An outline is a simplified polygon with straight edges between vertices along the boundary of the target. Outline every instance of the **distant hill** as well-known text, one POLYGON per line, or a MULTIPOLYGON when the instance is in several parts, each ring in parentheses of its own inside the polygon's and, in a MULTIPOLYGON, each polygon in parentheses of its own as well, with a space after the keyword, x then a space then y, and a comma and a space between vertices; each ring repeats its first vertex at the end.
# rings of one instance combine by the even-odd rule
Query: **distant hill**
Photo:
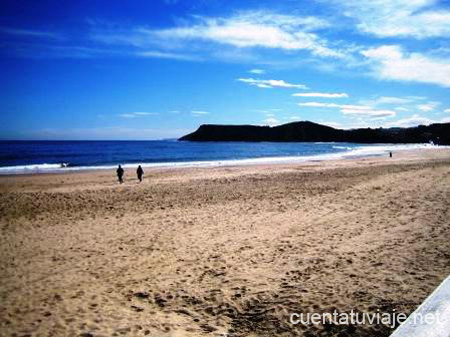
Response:
POLYGON ((338 129, 323 125, 307 121, 300 121, 281 125, 273 127, 265 126, 241 125, 212 125, 208 124, 202 125, 194 132, 184 136, 179 139, 181 141, 240 141, 257 142, 261 141, 278 142, 342 142, 365 143, 427 143, 431 141, 437 144, 446 145, 450 145, 450 123, 436 124, 406 128, 366 128, 346 130, 338 129))

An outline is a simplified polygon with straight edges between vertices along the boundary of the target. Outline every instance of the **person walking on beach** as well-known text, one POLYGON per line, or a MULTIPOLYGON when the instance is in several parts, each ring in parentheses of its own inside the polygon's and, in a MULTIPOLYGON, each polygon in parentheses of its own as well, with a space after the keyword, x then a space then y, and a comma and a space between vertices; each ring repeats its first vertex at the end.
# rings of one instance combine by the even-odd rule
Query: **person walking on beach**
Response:
POLYGON ((123 183, 123 177, 124 171, 122 167, 120 166, 122 165, 119 165, 116 171, 117 172, 117 176, 120 183, 123 183))
POLYGON ((137 169, 137 176, 139 180, 139 182, 142 182, 144 172, 140 164, 137 169))

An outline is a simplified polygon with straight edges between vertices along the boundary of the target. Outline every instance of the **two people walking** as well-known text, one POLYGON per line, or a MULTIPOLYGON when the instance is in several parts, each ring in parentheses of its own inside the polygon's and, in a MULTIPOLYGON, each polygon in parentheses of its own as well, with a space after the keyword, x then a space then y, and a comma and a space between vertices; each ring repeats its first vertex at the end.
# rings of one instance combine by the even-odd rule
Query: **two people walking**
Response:
MULTIPOLYGON (((119 183, 123 183, 123 181, 124 169, 119 165, 116 171, 119 183)), ((144 173, 144 171, 141 166, 142 165, 139 165, 136 172, 139 182, 142 182, 144 173)))

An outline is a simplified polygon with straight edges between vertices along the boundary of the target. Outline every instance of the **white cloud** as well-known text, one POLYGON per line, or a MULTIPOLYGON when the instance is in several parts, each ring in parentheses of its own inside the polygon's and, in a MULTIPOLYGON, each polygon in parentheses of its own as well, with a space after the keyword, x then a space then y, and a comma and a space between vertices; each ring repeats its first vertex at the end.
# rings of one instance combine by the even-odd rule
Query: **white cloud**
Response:
POLYGON ((279 112, 283 111, 283 109, 275 108, 272 108, 264 110, 258 109, 253 110, 253 111, 266 114, 270 114, 274 112, 279 112))
POLYGON ((331 103, 313 102, 306 102, 304 103, 298 103, 299 106, 314 107, 321 107, 336 108, 347 109, 366 110, 370 110, 373 108, 369 106, 358 105, 340 104, 331 103))
POLYGON ((199 56, 181 54, 157 51, 140 51, 135 53, 136 56, 147 58, 155 58, 168 59, 186 61, 200 61, 202 60, 199 56))
MULTIPOLYGON (((377 107, 377 106, 394 105, 403 105, 401 106, 393 107, 394 110, 399 111, 408 111, 412 109, 414 104, 418 104, 419 102, 424 100, 427 97, 417 96, 407 96, 401 97, 385 96, 381 96, 374 99, 368 100, 362 100, 358 102, 365 105, 377 107), (408 108, 404 107, 405 104, 408 108)), ((428 102, 431 103, 439 103, 437 102, 428 102)))
POLYGON ((238 47, 262 47, 284 49, 290 50, 311 48, 316 37, 312 34, 300 31, 294 35, 282 29, 278 23, 270 22, 266 20, 261 21, 253 17, 240 16, 225 19, 221 18, 202 18, 200 23, 195 25, 177 28, 171 28, 154 32, 159 36, 165 38, 210 40, 219 43, 232 45, 238 47))
POLYGON ((123 113, 125 114, 120 114, 117 116, 124 118, 136 118, 137 116, 133 114, 123 113))
POLYGON ((146 116, 151 116, 156 115, 156 113, 148 112, 132 112, 130 113, 126 113, 120 114, 117 116, 124 118, 134 118, 146 116))
POLYGON ((423 117, 417 114, 415 114, 410 117, 391 122, 386 125, 389 127, 410 127, 420 125, 428 125, 436 122, 426 117, 423 117))
POLYGON ((417 108, 422 111, 426 112, 434 110, 434 107, 433 107, 429 105, 425 104, 423 105, 419 105, 417 108))
POLYGON ((254 68, 256 69, 251 69, 247 72, 254 74, 261 75, 261 74, 265 74, 265 70, 261 69, 258 69, 254 68))
POLYGON ((273 118, 268 118, 262 121, 266 124, 264 125, 274 126, 279 124, 280 123, 277 119, 273 118))
POLYGON ((333 121, 326 120, 320 119, 318 119, 313 121, 315 123, 317 123, 328 126, 335 128, 342 128, 342 125, 340 123, 333 121))
POLYGON ((411 103, 415 101, 415 99, 408 97, 396 97, 386 96, 382 96, 370 102, 375 105, 388 104, 407 104, 411 103))
POLYGON ((256 86, 260 88, 289 88, 304 89, 308 89, 307 85, 301 84, 294 84, 286 82, 283 80, 264 80, 249 78, 240 78, 236 80, 246 83, 250 85, 256 86))
POLYGON ((299 116, 292 116, 288 118, 291 120, 299 120, 302 118, 299 116))
POLYGON ((320 38, 317 34, 312 32, 329 26, 328 22, 320 18, 309 16, 304 17, 300 16, 275 14, 267 11, 245 11, 226 17, 211 17, 193 16, 192 21, 184 20, 182 25, 164 29, 153 29, 145 27, 139 27, 129 30, 100 30, 91 36, 94 40, 110 44, 125 44, 141 48, 147 48, 152 45, 158 45, 168 48, 179 48, 185 43, 212 42, 239 48, 249 48, 260 47, 270 49, 278 49, 290 51, 297 50, 306 50, 319 57, 345 58, 343 51, 334 50, 327 46, 327 41, 320 38))
POLYGON ((345 93, 320 93, 317 92, 313 93, 296 93, 291 96, 302 97, 312 97, 331 98, 345 98, 350 97, 345 93))
POLYGON ((445 109, 444 112, 446 113, 450 113, 450 109, 445 109))
POLYGON ((445 87, 450 87, 450 60, 446 59, 438 59, 430 58, 419 53, 412 53, 408 54, 404 53, 400 47, 396 45, 385 45, 380 47, 365 50, 361 52, 371 63, 375 76, 382 79, 391 80, 407 81, 436 84, 445 87))
POLYGON ((312 102, 306 102, 304 103, 298 103, 299 106, 312 107, 330 107, 335 108, 340 106, 338 104, 330 103, 312 102))
POLYGON ((134 115, 141 116, 145 116, 156 115, 156 113, 148 112, 133 112, 134 115))
POLYGON ((319 123, 321 124, 335 128, 340 128, 343 126, 339 123, 330 121, 324 121, 319 123))
POLYGON ((422 38, 437 37, 448 37, 450 34, 450 10, 437 7, 437 0, 348 0, 344 1, 334 0, 329 0, 343 7, 344 15, 354 18, 358 21, 357 25, 358 31, 375 35, 379 37, 393 37, 397 36, 404 37, 422 38))
POLYGON ((418 109, 425 112, 433 111, 439 104, 440 106, 440 102, 429 102, 425 104, 421 104, 417 106, 417 110, 418 109))
POLYGON ((250 22, 257 24, 280 27, 287 31, 296 30, 312 31, 329 27, 331 24, 324 19, 312 16, 305 16, 291 15, 279 14, 268 11, 260 10, 251 11, 251 10, 238 13, 238 14, 228 20, 231 22, 250 22))
POLYGON ((396 112, 391 110, 369 110, 365 109, 361 110, 355 109, 344 109, 346 108, 340 110, 345 115, 359 116, 372 117, 384 118, 385 117, 392 117, 396 115, 396 112))
POLYGON ((352 123, 343 125, 338 123, 321 121, 318 121, 319 123, 339 128, 348 129, 375 127, 381 127, 385 128, 396 127, 414 127, 418 125, 427 125, 435 123, 450 123, 450 117, 435 120, 416 114, 412 115, 412 116, 395 121, 391 121, 387 122, 384 117, 378 118, 360 119, 362 118, 353 119, 352 123))
POLYGON ((14 35, 33 38, 46 38, 56 40, 61 40, 64 38, 58 33, 46 31, 41 31, 25 29, 16 28, 4 27, 0 27, 0 32, 5 34, 14 35))
POLYGON ((337 108, 341 110, 339 111, 345 115, 364 117, 376 117, 381 118, 388 117, 392 117, 396 115, 396 112, 391 110, 377 110, 370 106, 362 105, 340 104, 331 103, 311 102, 306 102, 304 103, 298 103, 299 106, 311 107, 328 108, 337 108))
POLYGON ((416 96, 407 96, 405 97, 413 100, 424 100, 428 98, 425 96, 420 96, 414 95, 416 96))
POLYGON ((195 110, 192 110, 191 113, 194 115, 206 115, 210 113, 206 111, 195 110))

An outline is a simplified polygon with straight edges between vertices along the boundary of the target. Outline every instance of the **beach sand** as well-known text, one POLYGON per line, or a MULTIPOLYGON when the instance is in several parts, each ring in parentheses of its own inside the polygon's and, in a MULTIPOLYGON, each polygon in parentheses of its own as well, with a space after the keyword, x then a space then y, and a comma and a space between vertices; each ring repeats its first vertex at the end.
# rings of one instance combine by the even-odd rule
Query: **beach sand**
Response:
POLYGON ((293 325, 288 321, 291 313, 351 312, 412 312, 450 272, 450 149, 430 149, 395 153, 393 158, 382 157, 310 163, 206 168, 147 169, 143 184, 138 184, 134 171, 127 170, 123 186, 116 183, 115 171, 0 177, 0 336, 274 336, 388 336, 393 329, 380 325, 338 325, 318 326, 293 325))

